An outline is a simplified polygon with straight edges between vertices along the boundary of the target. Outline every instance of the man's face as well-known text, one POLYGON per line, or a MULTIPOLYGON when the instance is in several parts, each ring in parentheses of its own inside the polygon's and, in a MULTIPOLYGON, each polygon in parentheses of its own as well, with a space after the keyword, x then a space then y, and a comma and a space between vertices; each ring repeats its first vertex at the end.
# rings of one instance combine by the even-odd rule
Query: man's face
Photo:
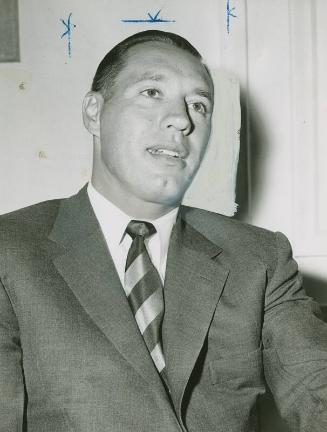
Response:
POLYGON ((110 99, 104 103, 100 118, 101 167, 94 166, 95 170, 100 169, 106 176, 105 182, 110 186, 110 194, 117 203, 117 197, 121 197, 125 200, 159 204, 168 210, 178 205, 197 170, 201 161, 210 136, 213 101, 213 89, 211 80, 201 62, 190 54, 178 48, 159 42, 145 42, 129 49, 126 63, 115 82, 110 99))

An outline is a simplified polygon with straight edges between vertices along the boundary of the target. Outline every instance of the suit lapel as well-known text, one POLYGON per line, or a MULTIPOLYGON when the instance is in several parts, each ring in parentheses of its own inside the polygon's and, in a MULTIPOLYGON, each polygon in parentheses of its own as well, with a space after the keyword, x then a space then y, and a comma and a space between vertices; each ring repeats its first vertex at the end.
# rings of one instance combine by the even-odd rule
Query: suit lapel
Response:
POLYGON ((64 247, 64 252, 54 259, 54 264, 78 300, 95 323, 121 354, 143 377, 149 383, 164 392, 159 376, 150 358, 143 340, 129 306, 104 238, 88 199, 86 190, 82 190, 79 194, 63 202, 53 229, 50 238, 64 247))
POLYGON ((179 217, 172 234, 169 250, 164 291, 165 295, 165 316, 163 326, 163 342, 170 387, 176 410, 181 416, 181 407, 183 395, 188 381, 202 347, 229 271, 220 264, 216 257, 220 254, 222 250, 179 217))
MULTIPOLYGON (((78 195, 63 201, 49 239, 61 245, 61 251, 54 259, 54 264, 82 306, 94 322, 121 354, 149 384, 167 398, 163 385, 147 351, 145 344, 132 314, 104 238, 93 211, 85 188, 78 195)), ((221 294, 229 271, 222 266, 216 258, 222 250, 205 237, 179 216, 172 233, 169 249, 164 292, 166 311, 163 326, 163 342, 172 398, 177 412, 180 416, 182 399, 188 381, 204 342, 212 317, 221 294)))

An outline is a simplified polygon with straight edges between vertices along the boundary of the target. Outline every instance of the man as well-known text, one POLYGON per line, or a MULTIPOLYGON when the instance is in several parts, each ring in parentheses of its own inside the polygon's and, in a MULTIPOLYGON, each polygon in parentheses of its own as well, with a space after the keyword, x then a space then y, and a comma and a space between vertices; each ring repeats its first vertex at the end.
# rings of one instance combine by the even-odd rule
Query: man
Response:
POLYGON ((256 403, 268 383, 281 413, 293 431, 327 431, 327 328, 321 319, 318 306, 304 294, 288 241, 283 235, 247 225, 230 218, 180 205, 184 193, 198 169, 210 135, 214 88, 210 75, 199 54, 185 39, 170 33, 150 31, 136 34, 117 45, 101 62, 83 106, 84 123, 95 139, 92 182, 72 198, 46 202, 3 216, 1 220, 0 297, 0 431, 66 432, 189 431, 258 431, 256 403))

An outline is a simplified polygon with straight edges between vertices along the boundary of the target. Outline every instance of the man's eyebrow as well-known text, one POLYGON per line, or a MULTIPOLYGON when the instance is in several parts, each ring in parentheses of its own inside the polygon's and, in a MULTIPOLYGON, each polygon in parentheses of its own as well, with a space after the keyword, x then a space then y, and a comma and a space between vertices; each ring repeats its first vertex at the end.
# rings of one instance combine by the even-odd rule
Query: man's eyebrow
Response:
MULTIPOLYGON (((165 75, 153 73, 154 72, 144 72, 142 75, 138 76, 131 80, 130 84, 133 85, 143 81, 154 81, 156 82, 168 80, 165 76, 165 75)), ((211 92, 203 89, 201 88, 194 88, 194 93, 198 95, 207 98, 212 104, 213 102, 213 96, 211 92)))
POLYGON ((213 102, 213 96, 211 92, 209 91, 197 88, 196 90, 195 88, 195 93, 200 96, 207 98, 212 104, 213 102))

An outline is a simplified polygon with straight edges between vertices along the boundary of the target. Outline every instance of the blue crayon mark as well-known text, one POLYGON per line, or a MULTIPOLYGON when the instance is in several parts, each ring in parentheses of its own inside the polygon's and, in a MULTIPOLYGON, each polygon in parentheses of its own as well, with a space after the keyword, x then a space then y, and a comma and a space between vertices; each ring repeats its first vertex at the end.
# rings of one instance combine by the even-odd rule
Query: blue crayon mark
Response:
POLYGON ((165 19, 160 18, 159 15, 161 11, 161 8, 155 15, 151 15, 149 12, 147 13, 148 17, 147 19, 121 19, 122 22, 127 23, 170 23, 175 22, 175 20, 171 20, 165 19))
POLYGON ((68 17, 67 22, 63 19, 60 20, 65 27, 66 29, 66 31, 61 35, 61 39, 66 36, 67 36, 68 42, 68 54, 71 59, 72 49, 71 42, 72 30, 72 29, 76 27, 76 25, 71 22, 72 13, 70 13, 68 17))
POLYGON ((230 8, 230 0, 227 0, 227 6, 226 11, 227 9, 227 29, 228 35, 230 32, 230 19, 231 17, 236 18, 238 17, 233 13, 235 9, 235 7, 230 8))

